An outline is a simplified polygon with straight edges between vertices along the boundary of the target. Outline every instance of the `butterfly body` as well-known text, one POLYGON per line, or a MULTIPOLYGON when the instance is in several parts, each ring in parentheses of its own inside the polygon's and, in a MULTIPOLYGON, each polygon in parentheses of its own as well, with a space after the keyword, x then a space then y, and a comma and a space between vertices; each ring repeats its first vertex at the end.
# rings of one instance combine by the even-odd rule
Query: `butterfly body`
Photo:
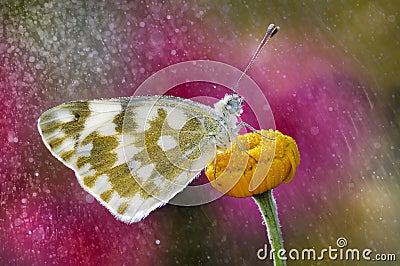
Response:
POLYGON ((187 99, 169 96, 146 96, 71 102, 59 105, 42 114, 38 122, 39 131, 46 146, 54 156, 74 171, 81 186, 92 195, 118 219, 128 223, 139 221, 148 215, 152 210, 165 204, 188 185, 214 157, 216 145, 226 149, 237 136, 238 129, 237 118, 242 112, 242 98, 232 93, 215 104, 215 108, 187 99))

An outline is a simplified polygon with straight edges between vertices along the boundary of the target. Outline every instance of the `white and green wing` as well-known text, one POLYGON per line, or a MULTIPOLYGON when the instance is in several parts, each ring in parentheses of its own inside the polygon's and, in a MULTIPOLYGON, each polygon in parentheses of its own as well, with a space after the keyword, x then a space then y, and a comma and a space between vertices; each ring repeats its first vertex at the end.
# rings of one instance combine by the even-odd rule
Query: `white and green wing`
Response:
POLYGON ((42 114, 38 122, 38 127, 44 143, 53 155, 74 171, 81 186, 107 208, 117 219, 129 223, 141 220, 153 210, 163 205, 188 185, 210 161, 214 154, 215 144, 210 140, 217 132, 218 125, 211 108, 189 100, 173 97, 148 96, 144 97, 122 98, 72 102, 60 105, 49 110, 42 114))

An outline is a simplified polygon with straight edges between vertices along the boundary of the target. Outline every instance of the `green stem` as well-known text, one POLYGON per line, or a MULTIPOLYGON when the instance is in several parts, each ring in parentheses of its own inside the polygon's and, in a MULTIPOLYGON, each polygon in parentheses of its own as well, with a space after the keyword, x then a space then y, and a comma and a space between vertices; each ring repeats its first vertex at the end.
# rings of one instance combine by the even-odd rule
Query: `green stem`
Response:
POLYGON ((274 198, 272 194, 272 190, 269 190, 262 194, 253 196, 254 199, 259 207, 264 219, 270 244, 272 249, 274 250, 273 255, 274 253, 274 266, 286 266, 286 261, 281 259, 277 256, 277 252, 281 249, 283 249, 283 240, 278 217, 276 204, 274 198))

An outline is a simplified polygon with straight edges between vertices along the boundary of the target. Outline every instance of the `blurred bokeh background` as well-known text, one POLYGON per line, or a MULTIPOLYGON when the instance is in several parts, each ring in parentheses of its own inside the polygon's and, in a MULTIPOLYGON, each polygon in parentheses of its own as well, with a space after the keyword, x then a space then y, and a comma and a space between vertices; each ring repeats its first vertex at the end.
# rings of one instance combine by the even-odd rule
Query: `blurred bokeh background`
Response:
MULTIPOLYGON (((107 210, 81 189, 73 173, 51 155, 42 143, 35 124, 41 113, 49 108, 67 101, 132 95, 137 87, 151 74, 169 65, 186 60, 207 59, 218 61, 243 69, 262 37, 268 24, 273 22, 282 28, 263 52, 248 74, 259 84, 268 99, 275 117, 277 129, 297 140, 301 155, 301 163, 293 181, 274 190, 277 201, 286 250, 292 249, 337 247, 336 240, 345 236, 348 248, 371 249, 374 253, 394 253, 400 260, 400 172, 400 61, 400 4, 396 1, 213 1, 209 0, 193 1, 41 1, 0 0, 0 7, 0 224, 0 265, 11 265, 272 265, 271 260, 259 261, 256 252, 268 242, 261 216, 253 200, 224 197, 209 204, 196 207, 164 206, 141 222, 127 225, 115 220, 107 210)), ((363 261, 333 261, 326 258, 321 261, 289 261, 288 265, 373 265, 363 261)), ((372 262, 376 265, 396 265, 396 262, 372 262)))

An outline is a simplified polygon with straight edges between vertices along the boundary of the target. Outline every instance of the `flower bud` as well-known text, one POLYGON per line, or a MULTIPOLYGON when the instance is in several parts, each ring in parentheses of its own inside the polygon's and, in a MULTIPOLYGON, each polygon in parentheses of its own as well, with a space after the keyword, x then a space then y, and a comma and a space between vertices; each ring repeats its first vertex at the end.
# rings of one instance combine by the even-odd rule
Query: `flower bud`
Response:
POLYGON ((300 155, 296 143, 292 137, 284 135, 280 131, 266 130, 258 131, 238 136, 239 146, 236 141, 230 148, 224 150, 218 148, 217 152, 216 161, 212 160, 206 168, 206 175, 214 188, 227 195, 235 197, 247 197, 263 193, 276 187, 283 182, 288 183, 293 179, 296 169, 300 161, 300 155))

